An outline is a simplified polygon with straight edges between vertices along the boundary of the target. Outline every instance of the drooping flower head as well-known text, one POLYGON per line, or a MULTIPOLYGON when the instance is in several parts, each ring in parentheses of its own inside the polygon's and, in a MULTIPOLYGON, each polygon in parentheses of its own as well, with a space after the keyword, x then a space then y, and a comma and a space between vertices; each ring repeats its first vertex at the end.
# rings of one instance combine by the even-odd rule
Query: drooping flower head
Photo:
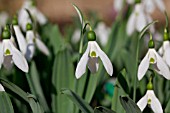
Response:
POLYGON ((86 69, 86 65, 88 65, 88 67, 91 73, 96 73, 98 70, 99 65, 98 60, 99 56, 100 58, 101 59, 106 70, 109 75, 112 76, 113 72, 113 67, 111 62, 107 56, 100 48, 96 41, 96 35, 94 31, 89 31, 87 34, 88 39, 88 43, 87 48, 85 52, 82 56, 78 64, 77 65, 76 71, 75 74, 77 79, 79 78, 85 73, 86 69))
POLYGON ((1 43, 0 41, 0 68, 3 63, 4 67, 8 69, 11 68, 11 64, 13 64, 13 63, 20 69, 25 72, 29 72, 28 71, 29 68, 26 60, 22 53, 15 47, 10 39, 11 38, 11 34, 8 27, 5 27, 3 32, 2 33, 2 37, 3 39, 1 43))
POLYGON ((44 43, 40 40, 40 37, 38 33, 36 33, 38 32, 34 33, 32 24, 31 23, 27 23, 27 24, 26 28, 27 26, 26 39, 26 43, 27 43, 26 47, 25 51, 26 50, 24 53, 26 58, 29 60, 31 60, 34 54, 35 50, 35 44, 39 50, 43 53, 48 56, 50 53, 48 49, 44 43))
POLYGON ((127 29, 126 27, 127 33, 129 36, 132 35, 133 32, 137 30, 139 33, 147 24, 147 18, 145 13, 144 12, 144 8, 142 3, 139 3, 135 4, 135 7, 128 20, 127 25, 127 29))
POLYGON ((163 110, 161 104, 156 96, 155 96, 153 88, 152 82, 150 81, 147 86, 147 91, 145 95, 137 102, 137 104, 142 112, 146 106, 146 105, 150 105, 148 106, 151 107, 152 111, 155 113, 163 113, 163 110))
POLYGON ((145 56, 139 65, 138 70, 138 80, 141 80, 147 71, 150 65, 152 65, 155 71, 167 79, 170 79, 170 71, 167 65, 162 58, 162 57, 159 56, 159 55, 154 48, 154 41, 151 39, 153 38, 151 38, 148 44, 149 49, 145 56))

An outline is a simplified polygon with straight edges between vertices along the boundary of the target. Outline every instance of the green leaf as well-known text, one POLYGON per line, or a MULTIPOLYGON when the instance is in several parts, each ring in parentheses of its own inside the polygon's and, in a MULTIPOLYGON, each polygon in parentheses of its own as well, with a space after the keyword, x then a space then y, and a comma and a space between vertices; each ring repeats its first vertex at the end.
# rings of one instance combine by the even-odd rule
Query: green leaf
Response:
POLYGON ((13 107, 11 101, 9 97, 5 91, 0 91, 0 113, 14 113, 13 107))
POLYGON ((43 27, 42 32, 42 37, 48 39, 49 41, 49 45, 52 46, 53 50, 53 53, 56 55, 61 48, 61 47, 63 44, 62 35, 60 33, 59 29, 57 25, 47 24, 47 25, 43 27))
POLYGON ((72 4, 75 9, 76 10, 80 20, 82 28, 81 26, 81 29, 83 29, 83 24, 84 20, 81 10, 74 4, 72 4))
POLYGON ((33 112, 34 113, 44 113, 44 112, 35 98, 34 95, 29 94, 28 97, 29 103, 33 112))
POLYGON ((28 103, 27 93, 24 92, 24 91, 14 84, 4 79, 0 78, 0 83, 4 86, 7 93, 11 94, 20 100, 21 100, 26 103, 28 103))
POLYGON ((120 95, 122 95, 127 94, 119 87, 119 83, 117 79, 116 80, 116 84, 114 90, 114 94, 113 95, 111 109, 117 112, 118 113, 124 113, 125 112, 122 106, 121 107, 120 98, 119 100, 120 95))
POLYGON ((31 79, 34 89, 35 94, 39 101, 45 111, 48 112, 50 111, 47 103, 44 95, 43 92, 40 82, 40 80, 39 76, 35 62, 32 62, 31 65, 30 71, 30 75, 29 75, 31 79))
POLYGON ((75 81, 74 70, 73 64, 71 60, 71 56, 68 50, 65 49, 65 50, 58 52, 58 54, 56 55, 53 67, 52 82, 52 109, 54 113, 67 113, 74 112, 74 105, 69 99, 64 96, 66 95, 62 95, 60 91, 63 88, 68 88, 74 90, 75 86, 74 88, 75 81))
POLYGON ((78 106, 82 112, 87 113, 93 113, 93 110, 90 105, 86 102, 80 97, 75 93, 72 91, 68 89, 63 89, 62 88, 61 93, 67 95, 65 96, 69 96, 67 97, 72 100, 74 104, 78 106))
POLYGON ((116 113, 116 112, 109 109, 105 107, 101 106, 98 106, 100 107, 96 107, 94 110, 94 113, 116 113))
POLYGON ((127 82, 125 78, 122 73, 119 73, 118 78, 119 83, 123 89, 128 95, 129 93, 129 87, 127 82))
POLYGON ((144 36, 145 32, 149 29, 150 26, 158 22, 158 20, 156 20, 152 22, 145 26, 140 33, 139 39, 140 39, 144 36))
POLYGON ((127 113, 142 113, 139 108, 136 104, 136 103, 133 102, 133 100, 126 96, 120 96, 120 101, 126 112, 127 113))

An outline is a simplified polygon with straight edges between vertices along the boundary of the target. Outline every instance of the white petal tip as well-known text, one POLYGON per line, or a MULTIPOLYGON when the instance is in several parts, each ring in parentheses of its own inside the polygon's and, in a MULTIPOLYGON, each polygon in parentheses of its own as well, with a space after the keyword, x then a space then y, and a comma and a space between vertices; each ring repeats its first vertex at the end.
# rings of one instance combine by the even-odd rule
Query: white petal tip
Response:
POLYGON ((0 91, 5 91, 3 86, 0 84, 0 91))

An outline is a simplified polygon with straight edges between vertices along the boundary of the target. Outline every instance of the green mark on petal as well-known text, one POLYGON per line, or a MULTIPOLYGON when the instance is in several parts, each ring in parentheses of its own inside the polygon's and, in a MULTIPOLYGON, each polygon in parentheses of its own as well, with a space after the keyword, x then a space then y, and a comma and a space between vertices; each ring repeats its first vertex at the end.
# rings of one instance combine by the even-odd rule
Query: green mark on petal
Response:
POLYGON ((151 102, 151 99, 148 99, 148 103, 150 106, 151 102))
POLYGON ((155 61, 154 58, 151 58, 150 61, 151 64, 154 64, 155 61))
POLYGON ((96 52, 94 51, 93 50, 90 54, 91 57, 96 57, 96 52))
POLYGON ((9 49, 6 49, 5 54, 6 55, 10 55, 11 54, 9 49))

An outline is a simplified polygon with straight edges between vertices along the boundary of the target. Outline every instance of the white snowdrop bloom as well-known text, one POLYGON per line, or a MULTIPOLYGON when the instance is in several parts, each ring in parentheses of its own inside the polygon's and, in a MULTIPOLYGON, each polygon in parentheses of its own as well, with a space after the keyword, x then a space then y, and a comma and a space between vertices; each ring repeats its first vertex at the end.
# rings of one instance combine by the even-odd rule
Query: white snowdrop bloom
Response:
POLYGON ((92 35, 92 38, 88 38, 89 42, 88 43, 87 48, 85 52, 82 56, 78 64, 77 65, 76 71, 75 74, 77 79, 79 78, 85 73, 86 69, 86 65, 88 65, 88 67, 91 72, 91 73, 95 73, 99 70, 98 69, 99 66, 98 61, 99 56, 107 72, 111 77, 113 73, 113 67, 111 62, 105 53, 101 50, 99 46, 96 42, 94 36, 95 38, 95 33, 93 31, 89 31, 87 35, 91 37, 92 35))
POLYGON ((147 104, 150 105, 150 106, 154 113, 163 113, 163 110, 161 104, 158 99, 155 95, 153 90, 147 90, 146 94, 137 102, 137 104, 141 111, 143 111, 147 104))
POLYGON ((113 5, 114 9, 118 12, 123 8, 123 4, 124 0, 114 0, 113 5))
POLYGON ((26 36, 26 43, 27 43, 26 47, 25 51, 26 50, 24 53, 26 58, 28 59, 26 60, 31 60, 34 54, 35 50, 35 44, 39 50, 43 53, 48 56, 50 54, 48 49, 44 43, 40 40, 40 35, 39 37, 38 33, 35 33, 34 35, 34 31, 32 29, 32 25, 31 24, 27 24, 27 27, 30 29, 27 29, 26 36))
POLYGON ((128 20, 127 25, 127 29, 126 27, 127 34, 130 36, 136 29, 139 33, 147 24, 147 19, 145 14, 144 11, 142 3, 137 3, 139 4, 135 4, 135 6, 134 10, 131 14, 128 20))
POLYGON ((129 4, 134 4, 135 2, 135 0, 127 0, 125 1, 129 4))
POLYGON ((28 9, 33 17, 42 25, 46 24, 47 20, 47 18, 43 15, 44 14, 40 12, 37 8, 34 3, 34 1, 30 0, 25 0, 21 9, 21 10, 24 9, 28 9))
POLYGON ((145 10, 145 11, 149 13, 153 13, 153 12, 157 6, 160 10, 160 11, 164 12, 165 10, 165 5, 163 1, 164 0, 143 0, 142 3, 144 4, 145 10))
POLYGON ((138 68, 138 80, 141 80, 147 71, 149 67, 150 63, 151 64, 154 66, 154 70, 161 75, 167 79, 170 79, 170 73, 169 69, 167 65, 162 58, 163 57, 160 57, 158 53, 157 53, 153 47, 151 48, 149 48, 149 49, 145 56, 141 62, 138 68))
POLYGON ((27 73, 29 68, 28 69, 28 65, 27 62, 25 58, 19 50, 17 50, 10 39, 3 39, 1 43, 0 44, 0 60, 1 58, 0 63, 0 68, 3 63, 4 67, 8 69, 9 68, 11 68, 11 63, 14 63, 18 68, 27 73))
POLYGON ((100 22, 99 24, 98 22, 97 28, 96 26, 95 31, 99 40, 103 47, 104 46, 107 44, 109 37, 109 33, 110 35, 111 29, 110 28, 106 26, 104 22, 100 22))
POLYGON ((0 92, 3 91, 5 91, 3 86, 0 84, 0 92))

